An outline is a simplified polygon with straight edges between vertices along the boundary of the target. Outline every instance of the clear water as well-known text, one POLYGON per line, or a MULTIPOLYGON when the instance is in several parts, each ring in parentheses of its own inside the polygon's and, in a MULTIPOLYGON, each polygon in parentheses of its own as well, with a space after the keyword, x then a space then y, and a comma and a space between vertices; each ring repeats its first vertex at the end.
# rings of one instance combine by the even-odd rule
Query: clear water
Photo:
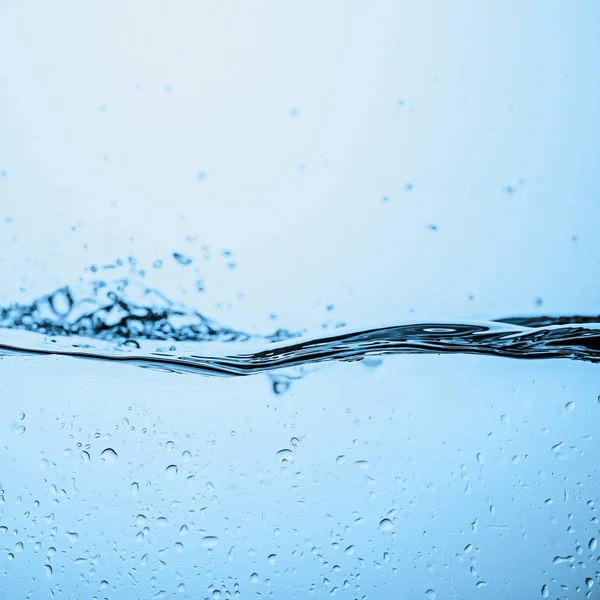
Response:
POLYGON ((282 331, 262 338, 225 328, 143 286, 144 305, 127 300, 129 285, 122 282, 91 286, 91 296, 80 298, 66 288, 27 304, 3 308, 2 377, 7 404, 2 417, 2 590, 7 598, 67 597, 188 598, 267 597, 377 597, 478 598, 484 588, 495 597, 573 597, 590 592, 600 576, 597 468, 600 389, 598 382, 598 326, 593 317, 506 319, 502 323, 418 324, 350 332, 343 328, 300 338, 282 331), (209 349, 219 346, 221 354, 194 354, 194 347, 209 349), (428 353, 435 356, 386 355, 428 353))
POLYGON ((600 5, 592 2, 364 1, 200 0, 81 3, 0 1, 0 600, 297 599, 593 599, 600 594, 599 436, 600 422, 600 171, 598 163, 600 132, 600 5))

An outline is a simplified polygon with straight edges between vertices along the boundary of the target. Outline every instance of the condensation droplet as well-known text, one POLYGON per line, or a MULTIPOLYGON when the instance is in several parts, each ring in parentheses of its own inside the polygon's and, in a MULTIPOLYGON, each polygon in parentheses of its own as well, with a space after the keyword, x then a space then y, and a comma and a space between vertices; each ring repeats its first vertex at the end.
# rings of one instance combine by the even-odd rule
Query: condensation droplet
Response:
POLYGON ((267 557, 269 564, 274 565, 276 564, 276 554, 272 554, 267 557))
POLYGON ((113 448, 105 448, 107 449, 103 450, 100 456, 107 464, 112 464, 116 463, 118 459, 118 455, 113 448))
POLYGON ((428 599, 435 600, 437 597, 435 590, 431 589, 426 590, 425 595, 428 599))
POLYGON ((166 469, 167 476, 171 479, 175 479, 178 473, 178 467, 175 465, 169 465, 166 469))
POLYGON ((541 596, 544 598, 548 598, 549 596, 549 589, 547 585, 545 584, 544 584, 541 589, 541 596))
POLYGON ((379 528, 383 531, 391 531, 394 529, 394 525, 392 521, 387 518, 385 518, 381 520, 379 524, 379 528))
POLYGON ((566 403, 565 408, 568 412, 572 412, 573 411, 575 407, 575 403, 572 401, 570 401, 566 403))
POLYGON ((201 543, 202 547, 206 549, 211 549, 215 548, 218 542, 218 538, 215 536, 206 536, 202 538, 201 543))

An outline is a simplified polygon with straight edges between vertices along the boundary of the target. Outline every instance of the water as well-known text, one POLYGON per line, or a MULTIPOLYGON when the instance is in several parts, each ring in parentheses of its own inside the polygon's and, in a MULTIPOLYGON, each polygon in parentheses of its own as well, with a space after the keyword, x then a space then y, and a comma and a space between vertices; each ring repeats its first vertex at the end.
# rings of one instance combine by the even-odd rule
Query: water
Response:
POLYGON ((437 2, 246 0, 242 3, 146 0, 143 11, 123 1, 37 3, 34 19, 26 2, 0 0, 0 600, 236 599, 467 600, 593 599, 599 596, 600 265, 599 208, 600 3, 529 0, 437 2))
POLYGON ((537 597, 573 598, 592 594, 600 576, 597 466, 600 401, 597 317, 504 318, 496 322, 416 323, 354 331, 338 328, 315 334, 278 331, 267 335, 234 331, 139 285, 145 303, 133 301, 128 283, 92 285, 82 297, 65 288, 29 303, 2 308, 1 370, 7 407, 2 414, 0 545, 0 597, 192 598, 275 597, 422 598, 537 597))

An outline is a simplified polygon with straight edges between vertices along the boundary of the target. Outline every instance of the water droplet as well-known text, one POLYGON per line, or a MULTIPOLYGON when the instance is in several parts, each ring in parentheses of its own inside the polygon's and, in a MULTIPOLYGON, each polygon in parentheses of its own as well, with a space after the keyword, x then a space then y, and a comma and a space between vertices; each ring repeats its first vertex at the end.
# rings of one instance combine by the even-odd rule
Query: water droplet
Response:
POLYGON ((105 448, 107 449, 103 450, 100 456, 107 464, 113 464, 117 462, 118 458, 118 454, 111 448, 105 448))
POLYGON ((381 520, 379 524, 379 528, 383 531, 391 531, 394 529, 394 525, 390 519, 386 518, 385 518, 381 520))
POLYGON ((175 479, 178 473, 178 467, 175 465, 170 465, 166 468, 166 472, 169 479, 175 479))
POLYGON ((291 445, 295 447, 298 446, 299 442, 299 439, 296 437, 292 437, 290 441, 291 445))
POLYGON ((83 461, 83 462, 88 463, 90 460, 90 454, 86 451, 85 450, 81 452, 81 457, 83 461))
POLYGON ((274 565, 276 564, 276 554, 272 554, 267 557, 269 564, 274 565))
POLYGON ((433 600, 435 600, 437 597, 436 591, 432 589, 428 589, 427 591, 426 589, 425 595, 428 599, 433 600))
POLYGON ((220 600, 221 596, 221 591, 217 589, 218 590, 213 590, 212 594, 213 598, 213 600, 220 600))
POLYGON ((594 580, 593 579, 588 577, 585 581, 586 585, 588 588, 592 588, 594 584, 594 580))
POLYGON ((597 538, 591 538, 588 545, 589 550, 593 552, 594 551, 596 550, 597 546, 597 538))
POLYGON ((185 585, 182 583, 180 583, 177 588, 178 593, 184 593, 185 591, 185 585))
POLYGON ((354 554, 355 548, 353 545, 349 545, 345 550, 346 555, 350 555, 349 556, 354 554))
POLYGON ((45 567, 46 575, 47 577, 51 577, 53 572, 52 568, 50 565, 46 564, 45 567))
POLYGON ((182 458, 183 462, 189 462, 192 460, 192 456, 191 452, 187 450, 182 453, 182 458))
POLYGON ((184 549, 183 543, 180 542, 176 542, 175 545, 175 551, 179 553, 182 553, 184 549))
POLYGON ((340 465, 345 463, 346 462, 346 458, 345 455, 341 455, 336 458, 336 464, 340 465))
POLYGON ((66 532, 66 535, 70 543, 72 543, 72 544, 77 542, 79 537, 78 533, 74 532, 66 532))
POLYGON ((218 542, 218 538, 215 536, 206 536, 202 538, 201 543, 202 547, 206 549, 211 549, 215 548, 218 542))
POLYGON ((278 458, 279 458, 282 463, 289 462, 293 462, 293 454, 292 450, 288 449, 281 449, 276 453, 278 458))
POLYGON ((138 514, 136 517, 136 524, 139 526, 145 526, 147 522, 147 520, 146 516, 142 514, 138 514))
POLYGON ((575 407, 575 403, 572 401, 566 403, 565 408, 568 412, 572 412, 573 411, 575 407))
POLYGON ((19 435, 23 434, 26 430, 26 427, 22 425, 16 425, 14 426, 13 427, 13 432, 15 435, 19 435))
POLYGON ((167 518, 163 517, 159 517, 156 521, 157 526, 160 527, 166 527, 168 523, 168 522, 167 518))
POLYGON ((256 573, 252 573, 250 577, 250 581, 253 583, 257 583, 259 579, 259 575, 256 573))
POLYGON ((547 585, 545 584, 544 584, 541 589, 541 596, 544 598, 548 598, 549 596, 549 589, 547 585))
POLYGON ((131 490, 133 494, 135 494, 139 493, 139 485, 137 482, 133 482, 131 485, 131 490))
POLYGON ((104 580, 102 580, 100 584, 100 589, 103 590, 107 588, 109 584, 108 585, 108 581, 104 580))
POLYGON ((354 461, 354 464, 358 469, 365 470, 369 468, 369 462, 365 460, 356 460, 358 461, 354 461))

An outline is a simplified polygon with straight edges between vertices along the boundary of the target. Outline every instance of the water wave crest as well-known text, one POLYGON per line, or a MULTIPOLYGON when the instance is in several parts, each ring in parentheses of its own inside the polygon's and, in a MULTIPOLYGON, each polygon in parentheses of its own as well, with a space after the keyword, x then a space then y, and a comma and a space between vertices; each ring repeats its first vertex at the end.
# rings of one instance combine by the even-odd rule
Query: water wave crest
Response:
MULTIPOLYGON (((268 335, 251 334, 223 326, 186 306, 172 302, 159 292, 124 278, 112 283, 94 282, 85 294, 76 295, 69 286, 61 288, 28 304, 13 304, 0 309, 0 354, 56 354, 91 359, 124 362, 148 368, 217 375, 248 375, 336 360, 351 361, 392 354, 445 353, 481 354, 526 359, 563 358, 600 362, 600 316, 511 317, 484 322, 478 321, 409 323, 356 330, 344 328, 309 335, 280 330, 268 335)), ((284 380, 274 379, 274 384, 281 384, 284 380)))

